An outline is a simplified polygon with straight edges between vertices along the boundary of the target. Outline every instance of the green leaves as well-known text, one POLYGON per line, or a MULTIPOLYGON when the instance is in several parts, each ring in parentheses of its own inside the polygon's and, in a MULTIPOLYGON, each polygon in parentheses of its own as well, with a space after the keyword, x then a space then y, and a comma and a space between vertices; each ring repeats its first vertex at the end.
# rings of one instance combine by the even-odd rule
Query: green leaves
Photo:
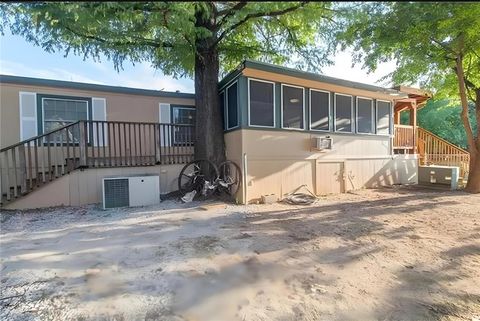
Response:
POLYGON ((329 3, 283 2, 84 2, 40 2, 32 3, 2 4, 2 15, 6 25, 15 34, 22 35, 29 41, 49 51, 59 51, 83 56, 87 58, 99 59, 102 55, 113 61, 117 69, 121 69, 123 61, 128 60, 133 62, 148 61, 155 67, 161 69, 167 74, 178 76, 193 73, 194 56, 197 52, 196 39, 212 39, 212 43, 218 48, 222 70, 230 70, 246 58, 250 58, 284 64, 289 63, 302 69, 317 70, 328 63, 327 55, 333 51, 335 46, 318 44, 334 38, 325 36, 332 16, 329 3), (204 19, 209 23, 204 26, 196 26, 197 19, 204 19))
POLYGON ((354 57, 355 61, 360 62, 369 70, 375 70, 379 62, 395 59, 397 63, 397 70, 392 74, 392 78, 395 83, 413 84, 418 82, 429 89, 442 95, 451 95, 458 83, 445 80, 452 73, 456 57, 459 53, 465 56, 465 63, 469 62, 469 67, 465 66, 466 72, 466 77, 479 87, 478 76, 480 72, 480 63, 479 59, 480 51, 480 4, 476 3, 454 3, 390 2, 388 3, 370 3, 362 5, 360 10, 350 10, 350 14, 346 15, 344 19, 345 28, 338 36, 338 40, 343 47, 352 46, 356 53, 354 57))

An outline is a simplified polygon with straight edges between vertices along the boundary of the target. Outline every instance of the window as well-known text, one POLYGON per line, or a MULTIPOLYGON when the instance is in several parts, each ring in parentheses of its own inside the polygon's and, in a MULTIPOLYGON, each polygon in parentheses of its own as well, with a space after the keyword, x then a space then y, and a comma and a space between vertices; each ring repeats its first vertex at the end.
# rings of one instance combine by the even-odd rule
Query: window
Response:
POLYGON ((300 129, 304 129, 304 89, 300 87, 296 87, 282 84, 282 128, 300 129))
POLYGON ((390 133, 390 113, 391 107, 390 102, 377 100, 377 107, 376 120, 377 134, 384 135, 389 135, 390 133))
POLYGON ((335 94, 335 131, 340 132, 352 132, 353 101, 352 96, 339 94, 335 94))
POLYGON ((270 82, 249 79, 249 125, 253 126, 268 127, 275 127, 274 104, 274 83, 270 82))
POLYGON ((330 129, 329 123, 330 105, 330 93, 316 90, 310 90, 310 130, 316 130, 329 131, 330 129))
POLYGON ((225 114, 225 91, 222 91, 220 94, 219 98, 220 102, 220 110, 223 127, 224 131, 227 127, 226 125, 225 114))
MULTIPOLYGON (((190 107, 186 107, 172 106, 172 123, 179 125, 195 125, 195 108, 190 107)), ((188 144, 193 144, 195 134, 192 126, 173 126, 174 134, 174 144, 179 144, 183 145, 188 144)))
POLYGON ((227 129, 230 129, 238 126, 238 118, 237 97, 237 82, 235 82, 227 88, 227 129))
POLYGON ((357 97, 357 120, 356 127, 358 133, 365 133, 374 134, 374 129, 373 122, 374 116, 373 101, 372 99, 357 97))
MULTIPOLYGON (((72 98, 61 98, 40 96, 43 115, 43 122, 41 122, 41 127, 44 134, 80 120, 89 120, 89 101, 87 100, 72 98)), ((55 142, 59 142, 66 141, 66 137, 67 133, 65 131, 61 131, 61 133, 52 135, 46 139, 55 142)), ((77 127, 68 130, 69 141, 74 142, 78 142, 79 136, 79 132, 77 127)))

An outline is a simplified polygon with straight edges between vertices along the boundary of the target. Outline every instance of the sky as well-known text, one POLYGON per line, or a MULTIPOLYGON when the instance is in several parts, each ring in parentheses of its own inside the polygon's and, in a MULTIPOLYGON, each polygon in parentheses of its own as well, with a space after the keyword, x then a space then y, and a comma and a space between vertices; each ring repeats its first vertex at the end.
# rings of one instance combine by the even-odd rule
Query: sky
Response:
MULTIPOLYGON (((65 58, 63 53, 48 53, 28 42, 22 37, 11 35, 9 31, 5 31, 5 35, 0 35, 0 74, 59 80, 92 83, 136 88, 185 92, 190 93, 194 92, 193 80, 188 78, 177 79, 163 74, 161 70, 156 70, 147 63, 141 63, 133 65, 129 62, 124 62, 124 70, 116 71, 112 62, 105 60, 96 63, 91 59, 84 60, 82 56, 75 56, 71 54, 65 58)), ((351 56, 348 52, 343 52, 336 55, 334 65, 323 68, 322 74, 333 77, 375 85, 386 85, 377 81, 383 76, 394 70, 395 66, 393 62, 380 65, 376 72, 369 74, 359 66, 352 67, 351 56)))

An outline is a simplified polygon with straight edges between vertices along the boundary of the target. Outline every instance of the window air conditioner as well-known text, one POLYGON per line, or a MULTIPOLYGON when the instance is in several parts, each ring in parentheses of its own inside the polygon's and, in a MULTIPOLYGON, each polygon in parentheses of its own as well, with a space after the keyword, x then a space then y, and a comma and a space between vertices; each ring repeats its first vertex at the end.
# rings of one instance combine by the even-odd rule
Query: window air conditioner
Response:
POLYGON ((312 147, 317 150, 331 150, 333 146, 333 142, 331 137, 327 136, 325 137, 313 137, 312 144, 313 145, 312 147))
POLYGON ((146 176, 116 177, 107 177, 102 179, 102 191, 103 209, 121 207, 144 206, 158 204, 160 203, 159 175, 146 175, 146 176))

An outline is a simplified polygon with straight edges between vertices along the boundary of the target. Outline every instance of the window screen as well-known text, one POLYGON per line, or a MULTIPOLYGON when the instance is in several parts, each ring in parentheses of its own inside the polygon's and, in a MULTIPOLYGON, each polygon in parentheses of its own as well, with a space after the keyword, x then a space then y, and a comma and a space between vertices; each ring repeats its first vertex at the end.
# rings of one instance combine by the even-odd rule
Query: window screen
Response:
POLYGON ((237 98, 237 83, 232 84, 227 90, 227 98, 228 114, 227 112, 228 118, 228 128, 232 128, 238 126, 238 119, 237 98))
POLYGON ((391 107, 390 102, 378 101, 377 102, 377 117, 376 121, 377 129, 377 134, 386 135, 390 134, 390 111, 391 107))
POLYGON ((249 109, 250 125, 257 126, 261 126, 274 127, 274 84, 272 83, 260 82, 262 81, 249 80, 249 86, 250 94, 249 109))
POLYGON ((311 100, 310 104, 311 112, 311 123, 310 128, 313 130, 324 130, 329 131, 329 99, 330 93, 326 92, 322 92, 310 90, 310 94, 311 100))
POLYGON ((282 86, 282 115, 283 121, 282 128, 289 128, 304 129, 304 93, 303 88, 292 87, 288 86, 282 86))
MULTIPOLYGON (((195 125, 195 112, 196 112, 194 108, 180 107, 172 107, 173 115, 173 124, 195 125)), ((194 129, 190 126, 172 126, 174 142, 176 144, 192 144, 194 140, 194 129)))
POLYGON ((222 91, 219 96, 220 104, 220 110, 223 127, 225 130, 226 128, 225 111, 225 93, 226 92, 222 91))
MULTIPOLYGON (((42 98, 43 114, 43 132, 47 133, 80 120, 88 120, 88 101, 82 100, 75 100, 55 98, 42 98)), ((79 135, 78 128, 76 127, 68 129, 69 140, 73 142, 78 142, 79 135)), ((52 141, 66 141, 66 137, 67 133, 64 130, 49 137, 52 141)))
POLYGON ((357 100, 357 133, 374 133, 373 120, 373 102, 371 99, 359 98, 357 100))
POLYGON ((339 95, 335 95, 335 130, 339 132, 352 132, 352 97, 350 96, 339 95))

